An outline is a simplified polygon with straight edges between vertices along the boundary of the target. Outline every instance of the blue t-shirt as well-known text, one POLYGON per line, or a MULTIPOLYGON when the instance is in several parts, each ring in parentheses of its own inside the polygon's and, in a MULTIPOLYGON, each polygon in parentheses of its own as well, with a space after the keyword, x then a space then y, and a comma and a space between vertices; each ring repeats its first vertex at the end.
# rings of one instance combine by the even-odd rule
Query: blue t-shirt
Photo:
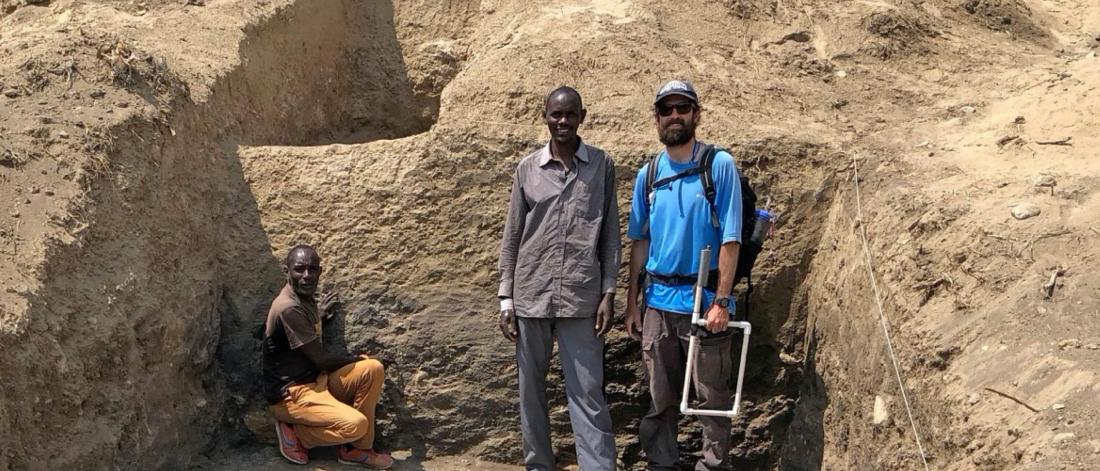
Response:
MULTIPOLYGON (((632 240, 650 240, 648 259, 645 269, 650 272, 666 275, 686 275, 694 278, 698 272, 698 260, 701 250, 709 245, 712 252, 710 270, 717 269, 720 244, 740 241, 742 228, 740 180, 733 156, 726 152, 717 152, 712 165, 712 175, 715 191, 715 201, 720 227, 716 230, 712 224, 709 204, 704 193, 700 174, 685 177, 653 190, 653 200, 650 205, 646 204, 645 184, 649 163, 642 167, 636 178, 627 235, 632 240)), ((645 292, 647 305, 656 309, 689 315, 694 307, 693 285, 671 286, 653 282, 645 292)), ((657 158, 658 171, 655 181, 695 168, 702 153, 700 148, 692 162, 682 164, 671 161, 665 151, 657 158)), ((714 292, 705 289, 704 308, 713 302, 714 292)), ((732 297, 729 309, 731 313, 735 310, 732 297)))

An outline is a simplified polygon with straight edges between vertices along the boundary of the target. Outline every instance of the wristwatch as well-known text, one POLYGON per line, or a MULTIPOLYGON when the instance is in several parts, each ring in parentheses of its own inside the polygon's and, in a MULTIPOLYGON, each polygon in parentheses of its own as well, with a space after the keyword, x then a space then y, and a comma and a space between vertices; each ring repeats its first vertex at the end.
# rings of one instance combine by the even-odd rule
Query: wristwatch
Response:
POLYGON ((726 296, 722 297, 716 297, 714 301, 714 305, 715 304, 723 308, 724 308, 728 309, 730 298, 729 296, 726 296))

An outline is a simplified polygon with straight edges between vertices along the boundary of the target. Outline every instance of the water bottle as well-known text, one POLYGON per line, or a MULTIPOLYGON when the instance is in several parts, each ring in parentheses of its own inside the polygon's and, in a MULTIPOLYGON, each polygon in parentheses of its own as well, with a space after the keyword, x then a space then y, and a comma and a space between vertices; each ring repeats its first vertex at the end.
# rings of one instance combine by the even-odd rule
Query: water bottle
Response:
POLYGON ((750 241, 758 246, 762 246, 769 234, 773 223, 773 215, 764 209, 756 209, 755 214, 755 221, 753 230, 750 241))

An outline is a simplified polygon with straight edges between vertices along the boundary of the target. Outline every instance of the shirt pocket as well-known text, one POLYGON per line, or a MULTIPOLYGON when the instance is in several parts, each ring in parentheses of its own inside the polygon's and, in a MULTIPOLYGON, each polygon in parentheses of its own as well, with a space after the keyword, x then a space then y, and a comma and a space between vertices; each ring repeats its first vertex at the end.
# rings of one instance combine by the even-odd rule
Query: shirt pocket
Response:
POLYGON ((574 186, 573 193, 570 203, 572 212, 576 215, 577 218, 589 221, 598 221, 602 219, 605 200, 604 182, 594 174, 592 175, 580 175, 574 186))

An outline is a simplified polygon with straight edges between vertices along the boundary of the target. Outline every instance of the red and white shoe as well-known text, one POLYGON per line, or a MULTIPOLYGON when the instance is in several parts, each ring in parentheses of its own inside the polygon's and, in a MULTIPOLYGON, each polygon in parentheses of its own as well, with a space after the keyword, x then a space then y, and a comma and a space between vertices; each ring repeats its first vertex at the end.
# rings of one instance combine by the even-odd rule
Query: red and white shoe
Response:
POLYGON ((278 437, 280 452, 284 458, 293 463, 303 465, 308 464, 308 451, 299 441, 291 425, 280 421, 276 421, 276 433, 278 437))

